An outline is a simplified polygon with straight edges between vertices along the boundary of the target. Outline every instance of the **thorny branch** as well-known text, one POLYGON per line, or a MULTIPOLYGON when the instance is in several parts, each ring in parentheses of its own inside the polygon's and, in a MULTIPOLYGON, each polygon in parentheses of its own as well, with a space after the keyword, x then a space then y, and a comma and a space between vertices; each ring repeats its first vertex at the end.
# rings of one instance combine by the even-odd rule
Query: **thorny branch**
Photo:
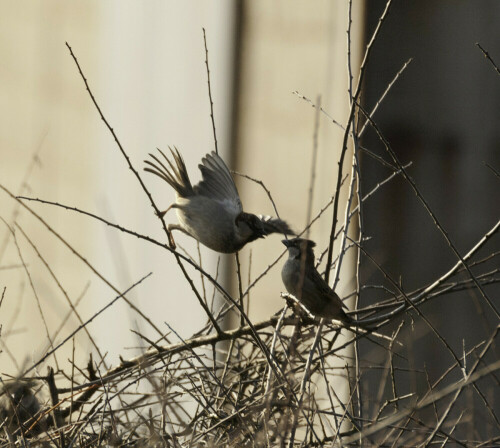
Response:
MULTIPOLYGON (((327 279, 334 268, 336 283, 342 259, 349 249, 359 250, 356 283, 350 297, 372 289, 382 298, 350 312, 367 328, 340 327, 334 322, 319 322, 288 300, 284 308, 268 318, 253 324, 242 303, 255 285, 275 267, 283 252, 264 271, 248 278, 248 287, 243 291, 240 267, 237 297, 233 297, 201 261, 162 242, 87 211, 46 200, 13 195, 5 186, 0 188, 36 220, 115 293, 111 301, 87 319, 81 318, 68 295, 68 312, 77 316, 80 324, 61 339, 47 327, 47 339, 54 343, 36 360, 23 369, 23 376, 1 381, 0 424, 0 446, 35 446, 36 442, 64 447, 123 446, 310 446, 431 446, 451 443, 461 446, 496 446, 500 440, 500 421, 495 408, 499 383, 498 324, 486 333, 487 338, 472 345, 467 338, 456 345, 428 315, 424 305, 460 291, 478 292, 498 318, 496 298, 485 289, 500 282, 500 269, 490 265, 498 260, 499 251, 480 255, 500 229, 500 220, 489 229, 465 255, 461 255, 408 172, 411 161, 403 166, 372 117, 410 61, 401 68, 368 114, 359 102, 369 54, 393 3, 389 0, 369 41, 354 92, 350 55, 351 1, 349 7, 347 40, 350 113, 345 126, 335 121, 317 104, 313 151, 317 151, 317 129, 320 111, 345 130, 336 188, 331 198, 313 218, 311 211, 302 234, 323 217, 326 210, 333 208, 325 274, 327 279), (130 288, 139 288, 146 276, 123 292, 26 204, 28 200, 55 206, 90 217, 118 231, 155 246, 173 256, 207 316, 207 325, 189 339, 182 339, 168 322, 163 330, 125 297, 130 288), (390 275, 376 255, 367 250, 365 232, 351 238, 347 233, 353 222, 362 227, 363 204, 392 179, 401 178, 409 185, 458 259, 449 269, 411 291, 390 275), (155 330, 155 338, 136 332, 142 345, 140 354, 108 367, 104 353, 81 369, 72 357, 70 371, 49 367, 47 376, 37 374, 40 366, 84 329, 92 341, 89 325, 121 299, 155 330), (410 344, 426 335, 440 342, 435 348, 437 356, 452 355, 446 370, 431 375, 429 366, 414 366, 410 344), (361 174, 359 151, 364 151, 392 172, 365 193, 360 191, 361 174), (359 138, 370 126, 385 145, 390 161, 361 145, 359 138), (371 261, 387 280, 382 285, 361 284, 359 264, 371 261), (208 304, 205 281, 225 299, 217 311, 208 304), (349 201, 339 221, 339 195, 347 179, 349 201), (237 328, 223 330, 222 321, 229 312, 241 317, 237 328), (186 270, 186 266, 200 274, 203 290, 201 294, 186 270), (471 428, 475 415, 480 416, 488 431, 471 428), (346 155, 348 139, 352 139, 355 152, 349 163, 346 155), (334 258, 333 243, 339 236, 343 239, 339 253, 334 258), (379 379, 378 390, 366 390, 374 377, 379 379), (367 119, 359 131, 357 115, 359 111, 367 119), (418 384, 422 387, 408 390, 408 384, 418 384), (180 342, 169 341, 173 334, 180 342)), ((132 172, 161 221, 168 240, 168 231, 151 195, 100 108, 71 47, 67 45, 91 99, 132 172)), ((217 145, 205 30, 203 30, 212 124, 216 151, 217 145)), ((20 225, 8 222, 13 234, 18 228, 40 259, 44 257, 20 225)), ((241 174, 262 186, 279 217, 272 194, 262 181, 241 174)), ((0 305, 12 295, 3 287, 0 305)), ((309 203, 313 200, 314 170, 313 166, 309 203)), ((477 44, 494 67, 499 70, 487 52, 477 44)), ((28 268, 20 248, 21 267, 28 268)), ((46 264, 51 278, 58 284, 56 276, 46 264)))

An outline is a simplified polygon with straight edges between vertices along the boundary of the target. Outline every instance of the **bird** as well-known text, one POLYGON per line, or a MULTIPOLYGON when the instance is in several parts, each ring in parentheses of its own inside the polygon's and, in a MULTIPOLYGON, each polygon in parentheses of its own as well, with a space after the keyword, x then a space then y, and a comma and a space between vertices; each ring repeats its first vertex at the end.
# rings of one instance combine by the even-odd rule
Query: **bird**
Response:
POLYGON ((3 387, 0 391, 0 420, 10 433, 19 435, 28 436, 36 435, 47 429, 46 421, 42 418, 44 414, 39 401, 35 395, 34 390, 35 383, 32 381, 13 380, 8 382, 2 382, 3 387), (30 430, 28 435, 28 428, 30 430))
POLYGON ((287 291, 292 295, 312 314, 317 317, 322 318, 338 320, 346 324, 352 324, 353 320, 346 314, 343 308, 347 308, 339 297, 329 286, 314 267, 315 257, 313 248, 317 245, 314 241, 297 237, 297 238, 282 240, 282 243, 287 247, 289 256, 282 269, 282 280, 287 291))
MULTIPOLYGON (((159 154, 149 154, 151 160, 145 160, 145 171, 154 174, 166 182, 176 191, 176 201, 161 214, 162 218, 172 208, 176 209, 179 224, 170 224, 166 227, 169 231, 178 230, 194 238, 207 247, 217 252, 224 253, 235 253, 248 243, 273 233, 281 233, 287 235, 294 235, 288 224, 281 219, 261 216, 244 212, 235 183, 227 166, 219 155, 214 152, 206 154, 198 166, 202 175, 202 180, 194 186, 190 182, 185 163, 177 148, 169 148, 172 156, 172 161, 158 148, 159 154)), ((170 243, 175 248, 175 243, 172 237, 170 243)))

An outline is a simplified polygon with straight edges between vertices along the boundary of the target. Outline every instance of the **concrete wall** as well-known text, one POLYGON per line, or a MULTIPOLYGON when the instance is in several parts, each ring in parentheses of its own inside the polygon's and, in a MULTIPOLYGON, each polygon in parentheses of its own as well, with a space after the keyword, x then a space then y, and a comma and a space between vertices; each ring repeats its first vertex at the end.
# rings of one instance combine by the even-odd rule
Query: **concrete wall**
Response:
MULTIPOLYGON (((232 2, 94 2, 21 2, 2 2, 0 52, 1 65, 0 74, 0 182, 14 192, 56 201, 90 211, 146 235, 165 241, 160 224, 145 196, 91 102, 65 43, 69 43, 77 56, 98 102, 134 165, 142 173, 143 159, 157 147, 176 145, 183 152, 194 182, 200 177, 196 166, 203 155, 213 149, 202 26, 207 32, 219 146, 222 154, 228 154, 233 64, 234 7, 232 2)), ((190 336, 206 319, 173 258, 159 249, 74 213, 45 205, 30 203, 36 211, 117 289, 123 290, 151 271, 154 275, 127 297, 165 333, 165 320, 184 337, 190 336)), ((0 315, 0 322, 3 326, 1 372, 17 373, 25 360, 35 361, 46 347, 47 339, 35 296, 11 238, 5 241, 7 230, 2 222, 0 226, 0 288, 7 287, 0 315)), ((90 317, 117 295, 29 214, 23 211, 17 221, 31 238, 73 302, 81 299, 78 309, 83 319, 90 317)), ((132 356, 135 350, 124 348, 145 345, 129 331, 132 327, 157 340, 158 334, 128 306, 120 301, 88 327, 112 364, 120 355, 132 356)), ((67 316, 69 308, 64 295, 34 251, 18 232, 19 243, 51 335, 67 316)), ((174 200, 174 194, 166 184, 146 174, 144 178, 160 208, 166 208, 174 200)), ((0 193, 0 216, 11 224, 16 203, 0 193)), ((86 358, 93 347, 83 332, 76 339, 77 353, 86 358)), ((60 341, 79 325, 73 314, 56 339, 60 341)), ((202 248, 205 265, 214 275, 217 256, 202 248)), ((179 237, 180 243, 197 256, 196 246, 186 238, 179 237)), ((61 364, 72 355, 70 341, 66 352, 59 351, 61 364)), ((198 286, 200 276, 190 271, 198 286)), ((176 221, 173 213, 168 220, 176 221)))

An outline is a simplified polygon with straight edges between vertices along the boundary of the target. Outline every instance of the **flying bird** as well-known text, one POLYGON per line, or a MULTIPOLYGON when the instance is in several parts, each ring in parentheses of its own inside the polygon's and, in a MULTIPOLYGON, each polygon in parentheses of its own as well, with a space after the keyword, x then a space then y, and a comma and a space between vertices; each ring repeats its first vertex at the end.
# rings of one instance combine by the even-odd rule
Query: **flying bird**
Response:
POLYGON ((281 233, 287 235, 294 234, 286 222, 280 219, 260 216, 244 212, 236 186, 229 170, 223 160, 214 152, 206 155, 199 166, 203 179, 197 184, 193 186, 190 181, 184 161, 178 150, 170 148, 172 161, 160 149, 158 155, 150 154, 150 160, 145 160, 146 170, 167 182, 176 191, 176 201, 161 214, 163 216, 171 207, 176 209, 179 224, 168 224, 168 230, 179 230, 191 236, 204 245, 218 252, 225 253, 235 253, 248 243, 273 233, 281 233))

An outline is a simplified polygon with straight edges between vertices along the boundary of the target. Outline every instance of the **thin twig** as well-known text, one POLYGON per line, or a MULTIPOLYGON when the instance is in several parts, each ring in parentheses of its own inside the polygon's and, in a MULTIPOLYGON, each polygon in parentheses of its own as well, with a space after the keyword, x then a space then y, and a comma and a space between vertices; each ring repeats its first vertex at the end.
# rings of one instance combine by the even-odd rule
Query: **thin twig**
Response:
POLYGON ((360 68, 356 90, 352 100, 349 116, 345 130, 343 140, 341 152, 338 165, 338 169, 337 182, 335 190, 335 198, 333 206, 333 213, 329 241, 325 275, 325 281, 329 283, 330 270, 333 254, 333 246, 336 230, 338 218, 338 208, 343 169, 343 164, 347 148, 347 143, 350 130, 353 125, 354 116, 361 90, 367 62, 371 53, 375 41, 386 19, 393 1, 389 0, 386 3, 385 8, 379 20, 376 28, 366 48, 365 54, 362 62, 360 68))
POLYGON ((476 41, 476 45, 481 51, 485 57, 492 65, 497 73, 498 74, 500 75, 500 70, 487 51, 477 42, 476 41))
MULTIPOLYGON (((310 182, 308 194, 307 208, 306 219, 306 227, 310 224, 312 213, 312 208, 316 175, 316 170, 318 147, 318 142, 320 121, 320 117, 319 112, 321 108, 321 95, 318 95, 317 97, 315 109, 316 109, 314 126, 313 139, 313 145, 311 159, 311 169, 310 182)), ((309 237, 310 229, 308 226, 305 237, 307 240, 309 237)))
POLYGON ((463 266, 467 271, 470 277, 483 298, 487 303, 500 321, 500 313, 494 304, 488 296, 467 264, 465 258, 461 255, 445 229, 443 227, 435 214, 431 209, 427 201, 420 192, 414 181, 409 175, 406 170, 402 165, 391 146, 372 119, 364 110, 362 106, 358 104, 358 106, 365 116, 370 122, 372 126, 383 143, 387 151, 390 155, 394 162, 400 169, 404 178, 407 181, 417 197, 422 204, 429 215, 432 219, 436 227, 445 239, 448 245, 463 266))
POLYGON ((205 27, 203 30, 203 34, 205 54, 205 60, 207 75, 208 92, 209 96, 210 106, 210 113, 212 124, 215 149, 216 154, 218 154, 218 145, 217 141, 214 114, 214 105, 213 103, 211 90, 210 73, 208 59, 208 52, 205 27))
POLYGON ((68 336, 54 348, 46 353, 40 360, 36 362, 29 368, 24 372, 22 376, 25 376, 43 362, 69 340, 73 338, 76 334, 85 327, 97 317, 110 307, 117 301, 123 297, 131 290, 140 284, 153 273, 149 273, 136 282, 102 308, 86 321, 76 329, 68 336))

